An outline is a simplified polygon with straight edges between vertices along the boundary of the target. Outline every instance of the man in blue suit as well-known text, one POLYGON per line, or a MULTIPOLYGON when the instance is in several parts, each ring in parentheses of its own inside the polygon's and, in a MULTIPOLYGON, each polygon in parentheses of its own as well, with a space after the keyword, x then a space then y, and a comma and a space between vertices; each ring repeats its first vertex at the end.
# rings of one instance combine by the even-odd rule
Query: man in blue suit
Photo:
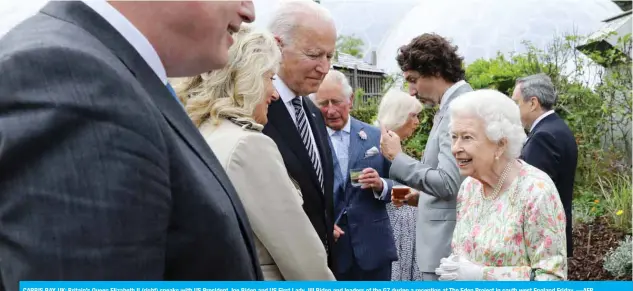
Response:
POLYGON ((380 129, 350 117, 349 112, 352 106, 353 92, 346 77, 340 72, 331 70, 326 76, 318 91, 310 97, 320 109, 326 122, 331 143, 335 174, 334 189, 334 214, 336 218, 334 233, 335 240, 334 253, 336 257, 336 278, 341 281, 387 281, 391 280, 391 263, 398 258, 389 218, 385 207, 390 201, 392 181, 380 178, 389 174, 390 163, 380 153, 380 129), (350 169, 363 169, 359 179, 360 186, 354 187, 350 178, 350 169))

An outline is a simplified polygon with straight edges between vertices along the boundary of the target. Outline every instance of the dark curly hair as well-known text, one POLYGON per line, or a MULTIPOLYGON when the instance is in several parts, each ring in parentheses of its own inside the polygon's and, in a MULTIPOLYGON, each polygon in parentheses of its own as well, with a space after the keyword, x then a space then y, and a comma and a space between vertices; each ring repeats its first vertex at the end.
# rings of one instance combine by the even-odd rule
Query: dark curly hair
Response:
POLYGON ((465 72, 462 66, 463 57, 457 54, 457 46, 454 46, 444 38, 434 33, 425 33, 413 39, 410 43, 399 48, 396 59, 400 67, 403 72, 411 70, 417 71, 421 76, 428 77, 438 76, 447 81, 455 83, 465 78, 465 72))

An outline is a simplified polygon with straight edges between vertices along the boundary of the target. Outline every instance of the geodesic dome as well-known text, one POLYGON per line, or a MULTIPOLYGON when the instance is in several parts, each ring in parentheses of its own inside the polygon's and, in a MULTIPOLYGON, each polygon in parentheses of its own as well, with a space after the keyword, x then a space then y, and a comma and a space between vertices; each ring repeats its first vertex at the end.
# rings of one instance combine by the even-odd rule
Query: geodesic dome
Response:
POLYGON ((384 37, 378 49, 378 67, 389 72, 399 72, 395 58, 398 47, 408 43, 415 37, 426 32, 434 32, 452 40, 453 44, 457 45, 459 53, 465 57, 465 62, 469 63, 479 58, 493 58, 497 53, 524 52, 522 41, 529 41, 538 48, 542 48, 556 37, 566 34, 587 35, 601 28, 603 20, 621 12, 617 5, 610 0, 523 0, 519 1, 497 0, 420 0, 417 5, 402 17, 400 22, 384 37))

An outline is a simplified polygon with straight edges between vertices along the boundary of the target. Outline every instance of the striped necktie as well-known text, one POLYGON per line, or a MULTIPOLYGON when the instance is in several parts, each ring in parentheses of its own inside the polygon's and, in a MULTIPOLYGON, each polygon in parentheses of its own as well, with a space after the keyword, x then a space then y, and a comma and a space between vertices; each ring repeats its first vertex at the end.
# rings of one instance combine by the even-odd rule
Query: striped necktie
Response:
POLYGON ((300 97, 296 97, 291 101, 295 110, 297 125, 301 138, 308 153, 312 164, 319 181, 321 188, 322 192, 324 193, 323 177, 321 165, 317 155, 319 154, 317 149, 313 142, 311 137, 312 133, 309 129, 308 124, 307 118, 303 109, 300 97))

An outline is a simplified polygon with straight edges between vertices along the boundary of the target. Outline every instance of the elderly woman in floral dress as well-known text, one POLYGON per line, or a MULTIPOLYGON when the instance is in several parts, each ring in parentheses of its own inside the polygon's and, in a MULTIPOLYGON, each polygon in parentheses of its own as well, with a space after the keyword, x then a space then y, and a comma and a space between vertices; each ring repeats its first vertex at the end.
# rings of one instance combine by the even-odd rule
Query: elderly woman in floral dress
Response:
POLYGON ((435 273, 443 280, 567 280, 567 264, 565 230, 565 214, 555 186, 547 174, 519 159, 519 154, 526 137, 520 122, 519 108, 509 97, 495 90, 481 90, 461 95, 450 104, 452 150, 462 175, 467 176, 460 188, 457 200, 457 220, 452 241, 452 255, 442 260, 435 273))

